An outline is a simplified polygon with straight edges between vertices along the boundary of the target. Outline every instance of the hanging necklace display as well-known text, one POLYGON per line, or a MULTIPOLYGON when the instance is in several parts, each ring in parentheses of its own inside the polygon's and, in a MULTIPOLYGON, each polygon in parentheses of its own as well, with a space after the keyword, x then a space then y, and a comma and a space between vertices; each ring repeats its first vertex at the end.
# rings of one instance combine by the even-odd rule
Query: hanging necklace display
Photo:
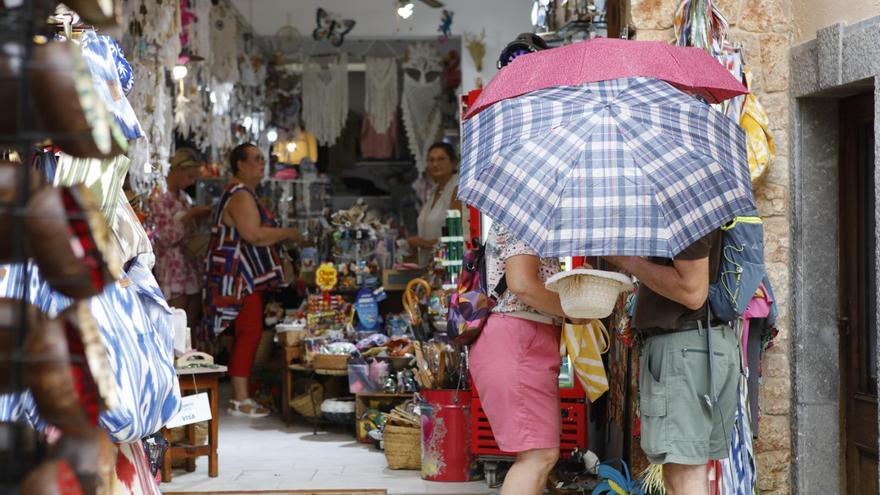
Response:
POLYGON ((399 103, 397 62, 395 58, 366 57, 366 86, 365 111, 369 116, 374 129, 379 134, 386 134, 388 130, 399 103))
POLYGON ((440 130, 441 117, 439 109, 439 97, 442 88, 440 56, 430 43, 417 43, 409 48, 407 61, 403 64, 404 74, 404 81, 401 106, 410 149, 414 156, 418 171, 423 172, 426 167, 426 156, 428 148, 435 140, 440 130))
POLYGON ((348 111, 348 69, 347 56, 344 52, 329 59, 308 58, 303 65, 302 85, 303 89, 302 117, 307 129, 311 131, 321 145, 333 145, 344 128, 348 111))

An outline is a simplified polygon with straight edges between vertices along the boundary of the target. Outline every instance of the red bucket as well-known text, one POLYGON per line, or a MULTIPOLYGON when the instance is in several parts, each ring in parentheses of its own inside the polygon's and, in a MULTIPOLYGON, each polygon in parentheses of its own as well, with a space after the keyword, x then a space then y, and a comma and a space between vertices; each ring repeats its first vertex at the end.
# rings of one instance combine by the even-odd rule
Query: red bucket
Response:
POLYGON ((478 479, 479 475, 478 465, 471 449, 471 416, 470 412, 471 392, 467 390, 422 390, 420 406, 421 416, 421 476, 423 480, 446 482, 464 482, 478 479))

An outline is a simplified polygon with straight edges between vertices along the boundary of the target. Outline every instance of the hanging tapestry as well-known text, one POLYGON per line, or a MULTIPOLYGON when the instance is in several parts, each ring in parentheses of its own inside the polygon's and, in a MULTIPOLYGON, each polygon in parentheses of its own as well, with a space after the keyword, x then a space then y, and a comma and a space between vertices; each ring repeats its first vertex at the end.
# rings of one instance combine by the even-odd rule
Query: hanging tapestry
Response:
POLYGON ((441 116, 439 109, 439 98, 442 87, 442 80, 440 76, 442 71, 441 58, 430 43, 417 43, 409 48, 407 61, 403 64, 404 80, 401 107, 410 149, 414 156, 418 171, 423 172, 426 167, 426 158, 428 147, 436 141, 440 130, 441 116))
POLYGON ((368 115, 373 127, 377 134, 386 134, 390 126, 399 102, 397 60, 393 58, 386 58, 366 57, 366 72, 365 76, 366 82, 365 111, 368 115))
POLYGON ((237 24, 233 12, 221 4, 211 9, 211 55, 210 59, 213 78, 221 82, 234 83, 239 81, 237 37, 237 24))
POLYGON ((323 145, 332 145, 338 138, 345 124, 348 111, 348 80, 347 55, 343 53, 328 59, 310 58, 304 62, 302 79, 303 87, 302 118, 307 129, 314 134, 319 143, 323 145))

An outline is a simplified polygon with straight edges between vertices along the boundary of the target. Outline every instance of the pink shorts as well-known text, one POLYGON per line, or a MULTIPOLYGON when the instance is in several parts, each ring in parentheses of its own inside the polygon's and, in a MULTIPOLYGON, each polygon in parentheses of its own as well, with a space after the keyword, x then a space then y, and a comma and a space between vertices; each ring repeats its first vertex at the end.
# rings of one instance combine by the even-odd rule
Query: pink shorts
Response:
POLYGON ((469 359, 470 371, 482 405, 491 425, 494 437, 502 451, 519 452, 536 449, 558 449, 560 445, 561 425, 558 380, 561 359, 559 352, 560 330, 557 326, 499 314, 492 314, 478 339, 471 349, 469 359))

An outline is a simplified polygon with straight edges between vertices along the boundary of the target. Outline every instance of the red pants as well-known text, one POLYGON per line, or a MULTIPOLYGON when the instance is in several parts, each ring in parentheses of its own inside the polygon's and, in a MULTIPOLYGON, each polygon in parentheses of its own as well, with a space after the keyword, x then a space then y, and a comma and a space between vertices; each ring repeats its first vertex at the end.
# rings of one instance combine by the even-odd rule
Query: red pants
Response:
POLYGON ((234 330, 235 340, 232 350, 228 370, 229 376, 249 378, 263 330, 263 293, 258 291, 243 298, 243 306, 234 323, 234 330))

